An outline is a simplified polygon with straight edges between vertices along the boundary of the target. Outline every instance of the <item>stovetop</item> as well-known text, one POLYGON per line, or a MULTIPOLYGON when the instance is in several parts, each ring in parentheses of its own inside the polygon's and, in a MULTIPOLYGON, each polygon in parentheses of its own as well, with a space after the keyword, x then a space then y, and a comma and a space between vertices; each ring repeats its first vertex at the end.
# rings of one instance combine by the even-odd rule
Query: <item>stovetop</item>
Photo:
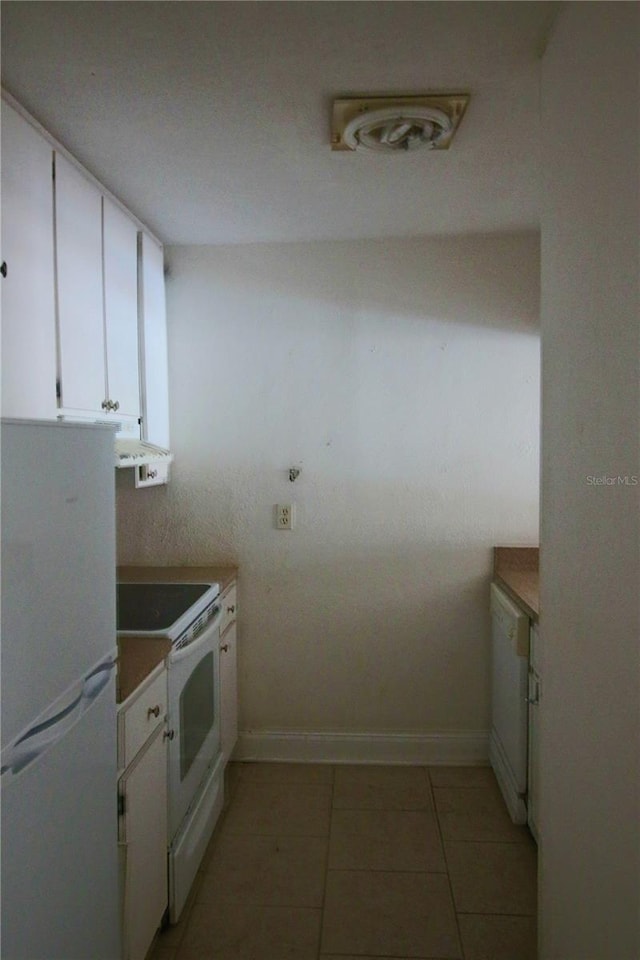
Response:
POLYGON ((173 640, 215 600, 219 593, 219 583, 132 583, 124 582, 117 584, 117 635, 135 634, 163 637, 173 640))

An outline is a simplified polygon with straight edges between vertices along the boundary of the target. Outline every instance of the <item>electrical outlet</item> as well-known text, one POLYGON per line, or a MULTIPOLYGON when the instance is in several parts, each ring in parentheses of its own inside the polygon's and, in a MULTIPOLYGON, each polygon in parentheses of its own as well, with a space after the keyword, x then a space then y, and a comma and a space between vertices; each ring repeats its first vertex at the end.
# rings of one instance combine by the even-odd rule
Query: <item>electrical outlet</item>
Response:
POLYGON ((291 530, 294 528, 295 518, 295 504, 288 504, 286 505, 276 505, 276 523, 277 529, 284 530, 291 530))

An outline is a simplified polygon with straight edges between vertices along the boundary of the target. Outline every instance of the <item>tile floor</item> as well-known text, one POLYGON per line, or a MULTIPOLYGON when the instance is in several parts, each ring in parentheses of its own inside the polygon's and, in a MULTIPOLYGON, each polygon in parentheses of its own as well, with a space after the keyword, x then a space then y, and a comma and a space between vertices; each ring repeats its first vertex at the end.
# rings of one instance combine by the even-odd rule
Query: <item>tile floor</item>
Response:
POLYGON ((150 955, 152 960, 406 960, 536 960, 536 847, 527 829, 512 825, 490 768, 323 765, 244 763, 228 767, 227 807, 218 824, 180 923, 161 932, 150 955))

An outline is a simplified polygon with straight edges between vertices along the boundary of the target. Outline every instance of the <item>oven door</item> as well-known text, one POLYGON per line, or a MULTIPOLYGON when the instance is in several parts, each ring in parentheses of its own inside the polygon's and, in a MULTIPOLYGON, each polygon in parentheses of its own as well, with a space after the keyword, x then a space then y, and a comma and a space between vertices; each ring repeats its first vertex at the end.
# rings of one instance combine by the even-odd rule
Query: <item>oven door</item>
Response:
POLYGON ((173 839, 189 808, 195 800, 207 772, 214 764, 220 752, 219 651, 219 626, 223 616, 221 609, 203 631, 188 646, 170 651, 168 662, 169 720, 169 843, 173 839))

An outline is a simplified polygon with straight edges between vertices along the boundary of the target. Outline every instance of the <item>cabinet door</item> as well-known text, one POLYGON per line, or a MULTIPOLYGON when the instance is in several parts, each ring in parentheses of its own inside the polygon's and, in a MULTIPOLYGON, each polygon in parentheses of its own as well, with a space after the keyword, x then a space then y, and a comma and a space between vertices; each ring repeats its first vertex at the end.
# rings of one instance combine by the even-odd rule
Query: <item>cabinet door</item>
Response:
MULTIPOLYGON (((167 336, 163 249, 152 238, 143 232, 139 234, 140 334, 142 390, 142 438, 165 448, 170 448, 167 336)), ((136 473, 136 486, 146 486, 167 483, 169 466, 165 464, 155 464, 149 468, 137 468, 136 473)))
POLYGON ((143 384, 143 432, 144 438, 163 447, 169 448, 169 411, 166 315, 163 252, 161 247, 147 235, 142 232, 140 240, 142 358, 143 384))
POLYGON ((227 627, 221 638, 220 645, 220 693, 221 715, 221 745, 225 763, 229 761, 238 737, 237 673, 236 621, 227 627))
POLYGON ((43 419, 54 419, 57 412, 56 389, 56 348, 54 280, 52 146, 12 108, 2 102, 2 258, 7 264, 7 277, 2 279, 2 415, 8 417, 43 419))
POLYGON ((118 404, 117 411, 120 415, 138 417, 140 413, 139 361, 138 350, 137 241, 137 228, 134 222, 106 196, 103 200, 103 217, 104 295, 107 379, 106 396, 113 402, 118 404))
POLYGON ((55 156, 55 235, 61 392, 60 405, 67 410, 91 413, 100 412, 106 397, 106 381, 103 302, 102 241, 102 196, 99 190, 59 153, 55 156))
POLYGON ((120 781, 120 793, 124 807, 122 844, 125 852, 124 925, 124 960, 144 960, 168 904, 167 843, 167 759, 163 725, 150 740, 148 745, 122 777, 120 781))

